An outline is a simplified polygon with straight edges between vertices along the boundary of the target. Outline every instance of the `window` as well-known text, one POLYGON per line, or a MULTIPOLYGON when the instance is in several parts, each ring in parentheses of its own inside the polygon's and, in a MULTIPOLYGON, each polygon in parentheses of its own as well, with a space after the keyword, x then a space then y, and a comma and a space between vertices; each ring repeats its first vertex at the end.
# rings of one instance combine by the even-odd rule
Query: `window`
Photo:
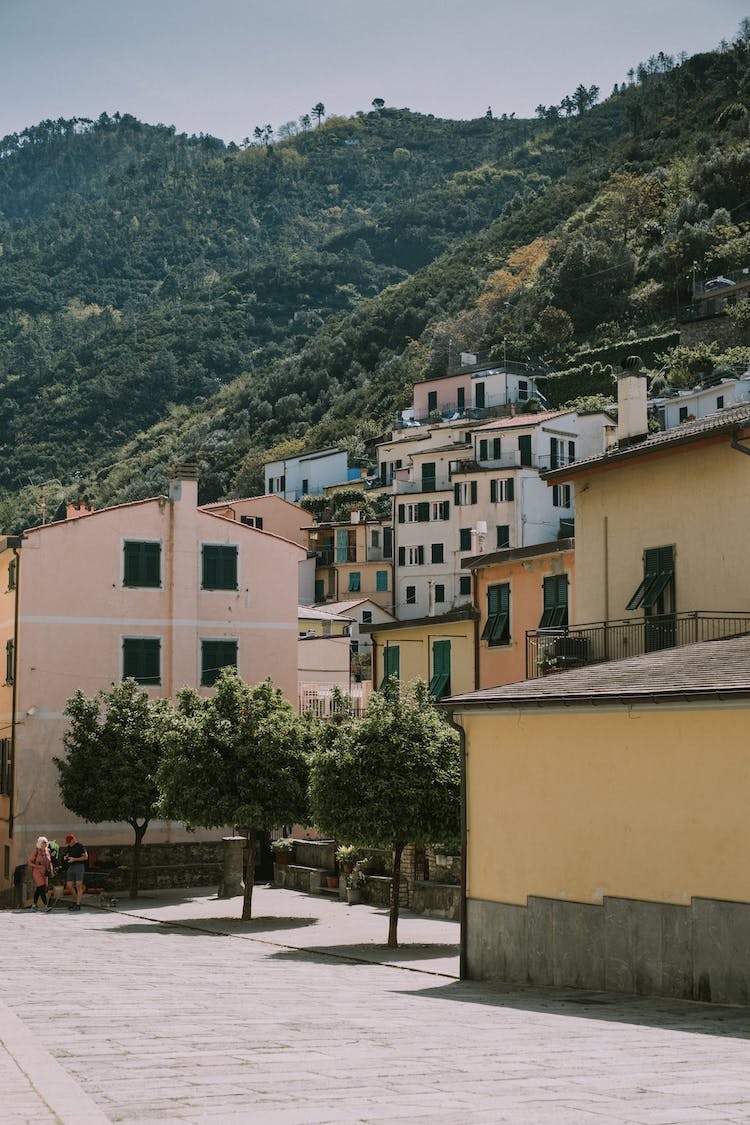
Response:
POLYGON ((419 546, 399 547, 399 566, 424 565, 424 546, 419 546))
POLYGON ((495 503, 512 502, 514 499, 514 477, 490 480, 490 502, 495 503))
POLYGON ((428 413, 431 413, 437 409, 437 391, 428 391, 427 405, 428 413))
POLYGON ((530 467, 532 464, 532 440, 531 435, 520 435, 518 438, 518 446, 520 457, 520 462, 521 466, 530 467))
POLYGON ((576 450, 575 441, 568 441, 568 464, 573 463, 576 459, 576 450))
POLYGON ((482 410, 485 406, 485 383, 475 383, 475 407, 482 410))
POLYGON ((8 568, 8 590, 15 590, 17 585, 17 577, 18 561, 16 557, 10 560, 8 568))
POLYGON ((456 482, 454 485, 454 503, 457 505, 477 504, 477 481, 456 482))
POLYGON ((430 515, 430 506, 429 502, 398 504, 398 523, 424 522, 428 522, 430 515))
POLYGON ((301 484, 301 491, 303 495, 309 494, 309 479, 303 477, 301 484))
POLYGON ((518 401, 525 401, 528 399, 529 389, 529 385, 527 380, 519 379, 518 384, 518 401))
POLYGON ((572 505, 572 489, 570 484, 564 485, 553 485, 553 507, 559 507, 570 508, 572 505))
POLYGON ((724 408, 724 395, 719 395, 721 396, 717 396, 716 405, 716 410, 724 408))
POLYGON ((459 547, 460 551, 470 551, 472 548, 472 528, 461 528, 459 533, 460 537, 459 547))
POLYGON ((416 605, 416 586, 410 585, 405 587, 405 600, 407 605, 416 605))
POLYGON ((380 531, 377 529, 371 529, 371 547, 374 549, 380 549, 380 531))
POLYGON ((360 572, 350 572, 349 575, 348 588, 348 592, 360 592, 360 572))
POLYGON ((481 461, 492 460, 501 460, 501 438, 495 438, 493 439, 480 439, 479 444, 479 455, 478 459, 481 461))
POLYGON ((683 406, 679 408, 679 422, 681 423, 687 420, 688 416, 688 406, 683 406))
POLYGON ((457 407, 458 411, 463 411, 465 408, 465 388, 460 386, 457 390, 457 407))
POLYGON ((150 541, 126 541, 124 543, 124 585, 128 587, 144 587, 159 588, 161 581, 161 543, 150 541))
POLYGON ((510 643, 509 612, 510 586, 507 582, 497 585, 489 586, 487 592, 487 620, 480 638, 487 641, 489 648, 510 643))
POLYGON ((421 476, 422 480, 422 491, 427 492, 435 491, 436 485, 436 463, 424 463, 422 466, 421 476))
POLYGON ((478 460, 483 461, 488 459, 488 439, 480 439, 479 444, 478 460))
POLYGON ((212 545, 204 544, 202 548, 202 588, 206 590, 237 590, 237 546, 212 545))
POLYGON ((441 543, 433 543, 431 546, 431 561, 433 564, 438 563, 444 563, 444 545, 441 543))
POLYGON ((15 675, 15 650, 14 641, 11 639, 6 642, 6 675, 5 680, 6 684, 13 684, 15 675))
POLYGON ((496 530, 496 547, 499 549, 509 548, 510 545, 509 540, 509 525, 497 525, 496 530))
POLYGON ((450 694, 451 664, 451 645, 450 640, 438 640, 433 642, 432 649, 432 674, 429 686, 429 694, 435 698, 439 698, 450 694))
POLYGON ((383 655, 383 676, 380 685, 381 691, 391 677, 399 678, 400 674, 400 651, 399 646, 386 644, 382 651, 383 655))
POLYGON ((550 465, 551 469, 555 469, 559 467, 560 463, 560 455, 559 448, 562 444, 557 438, 553 437, 550 440, 550 465))
POLYGON ((556 575, 543 578, 543 613, 538 628, 566 627, 568 623, 568 575, 556 575))
POLYGON ((223 668, 237 668, 237 656, 238 642, 234 640, 201 640, 201 686, 213 686, 223 668))
POLYGON ((471 576, 459 576, 459 594, 462 596, 467 595, 471 595, 471 576))
POLYGON ((156 686, 161 683, 160 665, 161 651, 161 642, 160 638, 136 637, 127 638, 123 639, 123 652, 122 669, 123 679, 132 678, 139 684, 156 686))
POLYGON ((321 579, 315 579, 315 601, 318 602, 323 601, 325 597, 325 582, 321 579))
POLYGON ((376 573, 376 592, 387 592, 388 588, 388 570, 378 570, 376 573))
POLYGON ((445 603, 445 584, 435 584, 434 591, 434 600, 436 604, 445 603))
POLYGON ((263 517, 257 516, 245 516, 240 516, 240 522, 245 525, 261 530, 263 529, 263 517))
POLYGON ((673 545, 659 548, 646 549, 643 556, 644 578, 625 607, 629 611, 641 608, 648 612, 664 613, 673 612, 674 600, 674 578, 675 574, 673 545))
POLYGON ((10 793, 10 766, 11 744, 10 738, 2 738, 0 741, 0 794, 7 795, 10 793))
POLYGON ((434 521, 444 521, 450 519, 450 502, 448 501, 431 502, 430 518, 434 521))
POLYGON ((364 610, 362 613, 362 624, 372 624, 372 611, 364 610))
MULTIPOLYGON (((383 529, 383 555, 384 559, 391 559, 393 556, 393 530, 390 526, 383 529)), ((387 578, 386 580, 386 590, 387 588, 387 578)), ((386 572, 378 572, 382 574, 386 572)))

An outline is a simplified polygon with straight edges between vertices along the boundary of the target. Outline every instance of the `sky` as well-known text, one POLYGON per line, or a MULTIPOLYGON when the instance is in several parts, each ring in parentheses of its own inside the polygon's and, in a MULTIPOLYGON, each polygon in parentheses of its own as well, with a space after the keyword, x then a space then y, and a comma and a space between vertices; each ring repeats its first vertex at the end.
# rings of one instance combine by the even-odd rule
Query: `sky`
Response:
POLYGON ((238 143, 258 125, 277 128, 323 102, 328 115, 370 110, 373 98, 383 98, 386 104, 447 118, 480 118, 490 105, 495 115, 533 116, 536 105, 557 103, 580 83, 600 86, 602 98, 637 64, 660 51, 674 55, 710 50, 735 36, 740 20, 749 14, 747 0, 314 0, 0 0, 0 137, 48 118, 97 117, 102 111, 129 113, 147 123, 174 125, 179 133, 206 133, 238 143))

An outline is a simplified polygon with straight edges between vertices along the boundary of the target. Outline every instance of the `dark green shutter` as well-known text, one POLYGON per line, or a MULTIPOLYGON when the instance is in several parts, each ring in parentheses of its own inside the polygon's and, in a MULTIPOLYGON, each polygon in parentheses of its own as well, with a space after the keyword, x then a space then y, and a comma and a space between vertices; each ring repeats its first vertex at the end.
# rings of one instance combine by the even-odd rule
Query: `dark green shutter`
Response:
POLYGON ((444 551, 442 543, 433 543, 431 546, 431 563, 444 563, 444 551))
POLYGON ((460 484, 455 482, 454 487, 454 502, 457 506, 461 504, 461 497, 460 484))
POLYGON ((226 667, 237 668, 237 640, 203 640, 201 647, 201 686, 213 686, 217 679, 221 670, 226 667))
POLYGON ((159 542, 127 541, 124 544, 124 585, 132 587, 159 587, 161 580, 161 546, 159 542))
POLYGON ((480 439, 479 446, 479 460, 483 461, 488 459, 488 439, 480 439))
POLYGON ((471 484, 470 492, 471 498, 471 504, 476 504, 478 495, 477 481, 472 479, 471 484))
POLYGON ((208 545, 204 544, 202 548, 202 562, 203 568, 202 583, 203 589, 216 590, 228 590, 237 589, 237 548, 233 546, 208 545))
POLYGON ((496 479, 490 479, 490 500, 493 504, 497 502, 497 483, 498 483, 496 479))
POLYGON ((451 659, 451 644, 450 640, 433 641, 432 652, 433 666, 429 689, 430 694, 436 699, 450 693, 451 659))
POLYGON ((161 641, 157 638, 123 638, 123 679, 134 678, 138 684, 155 686, 160 684, 160 661, 161 641))
POLYGON ((514 478, 507 478, 505 482, 505 501, 514 501, 514 478))
POLYGON ((494 438, 493 441, 493 460, 501 460, 501 438, 494 438))
POLYGON ((398 506, 398 523, 405 523, 405 505, 401 503, 398 506))
POLYGON ((429 522, 429 502, 419 502, 417 505, 417 522, 429 522))
POLYGON ((398 563, 401 567, 405 565, 405 547, 401 546, 398 549, 398 563))

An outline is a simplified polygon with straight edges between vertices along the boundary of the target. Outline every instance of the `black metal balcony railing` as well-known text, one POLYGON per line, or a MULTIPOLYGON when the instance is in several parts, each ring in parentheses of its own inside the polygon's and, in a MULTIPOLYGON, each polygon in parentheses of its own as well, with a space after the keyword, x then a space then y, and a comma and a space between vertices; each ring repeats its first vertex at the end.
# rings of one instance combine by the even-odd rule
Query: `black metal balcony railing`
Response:
POLYGON ((733 612, 696 611, 683 613, 599 622, 573 627, 528 630, 526 634, 526 678, 536 678, 567 669, 616 660, 649 652, 700 642, 721 639, 750 632, 750 611, 733 612))

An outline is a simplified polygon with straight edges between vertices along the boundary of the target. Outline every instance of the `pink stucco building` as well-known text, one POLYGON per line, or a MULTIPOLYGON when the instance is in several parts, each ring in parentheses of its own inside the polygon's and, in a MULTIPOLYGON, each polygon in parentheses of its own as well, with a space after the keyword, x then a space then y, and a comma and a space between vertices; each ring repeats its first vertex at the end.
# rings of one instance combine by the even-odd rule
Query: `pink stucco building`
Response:
MULTIPOLYGON (((208 693, 220 667, 230 664, 250 684, 270 677, 294 705, 297 697, 298 570, 307 553, 299 544, 215 510, 198 508, 196 472, 185 466, 171 483, 169 495, 95 511, 70 505, 67 519, 0 541, 0 650, 6 662, 0 669, 0 893, 8 889, 15 865, 24 861, 40 832, 59 840, 77 822, 60 802, 53 756, 61 754, 65 703, 78 687, 89 696, 132 675, 154 696, 173 697, 185 685, 208 693)), ((132 830, 125 824, 84 825, 79 832, 88 844, 132 842, 132 830)), ((149 826, 149 843, 188 839, 180 825, 156 823, 149 826)))

